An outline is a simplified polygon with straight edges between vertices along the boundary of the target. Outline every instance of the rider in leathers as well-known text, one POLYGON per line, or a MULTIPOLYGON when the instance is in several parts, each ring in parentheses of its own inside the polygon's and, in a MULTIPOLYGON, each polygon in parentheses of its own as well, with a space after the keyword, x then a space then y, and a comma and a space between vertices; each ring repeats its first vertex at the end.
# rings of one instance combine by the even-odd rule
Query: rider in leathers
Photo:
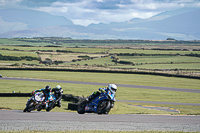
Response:
POLYGON ((117 91, 117 86, 115 84, 109 84, 108 87, 105 87, 105 88, 99 88, 99 91, 97 91, 92 93, 93 94, 86 98, 86 100, 89 102, 91 100, 94 99, 101 94, 101 92, 105 92, 106 91, 107 92, 108 90, 112 91, 114 94, 117 91), (100 91, 102 91, 100 92, 100 91))
POLYGON ((51 92, 51 88, 48 84, 46 87, 38 90, 33 91, 32 94, 34 94, 36 92, 41 92, 42 91, 44 95, 45 99, 45 101, 43 102, 45 102, 42 106, 46 104, 46 106, 44 107, 48 108, 48 104, 47 101, 49 100, 51 96, 50 97, 51 92))
POLYGON ((53 91, 56 98, 56 106, 61 107, 61 102, 63 91, 60 85, 57 85, 56 87, 52 89, 52 93, 53 91))

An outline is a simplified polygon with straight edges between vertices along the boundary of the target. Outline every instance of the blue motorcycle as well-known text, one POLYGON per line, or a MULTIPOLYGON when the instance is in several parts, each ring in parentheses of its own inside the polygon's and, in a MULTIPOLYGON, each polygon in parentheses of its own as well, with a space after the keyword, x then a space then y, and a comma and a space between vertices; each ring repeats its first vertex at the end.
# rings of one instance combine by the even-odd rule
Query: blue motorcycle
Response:
POLYGON ((112 107, 113 109, 114 105, 115 100, 116 101, 115 97, 115 93, 113 93, 109 90, 105 91, 107 92, 101 92, 101 94, 94 99, 88 102, 87 100, 83 100, 78 106, 77 112, 80 114, 89 113, 106 114, 108 114, 112 107))
POLYGON ((51 93, 50 98, 48 101, 48 107, 46 109, 47 113, 48 112, 54 108, 56 103, 56 98, 54 94, 52 94, 51 93))
POLYGON ((37 109, 37 111, 41 111, 41 110, 46 108, 46 111, 48 112, 52 110, 55 106, 56 102, 56 98, 54 94, 51 94, 49 100, 41 104, 40 105, 37 109), (48 106, 46 107, 46 102, 48 106))

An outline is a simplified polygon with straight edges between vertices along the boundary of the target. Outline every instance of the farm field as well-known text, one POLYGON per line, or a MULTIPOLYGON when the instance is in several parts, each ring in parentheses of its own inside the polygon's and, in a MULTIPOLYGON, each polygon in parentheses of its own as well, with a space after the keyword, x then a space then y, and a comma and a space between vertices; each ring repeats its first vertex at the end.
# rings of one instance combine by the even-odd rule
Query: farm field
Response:
MULTIPOLYGON (((196 43, 194 44, 189 42, 179 43, 168 42, 162 43, 152 42, 146 43, 116 43, 100 42, 102 41, 93 42, 86 40, 55 39, 49 38, 41 40, 41 38, 33 39, 0 39, 0 73, 5 77, 17 77, 56 80, 79 81, 90 82, 138 85, 192 89, 200 89, 199 83, 199 79, 193 79, 161 76, 140 74, 105 73, 85 72, 78 72, 56 71, 56 70, 69 69, 92 70, 125 71, 138 72, 165 73, 175 75, 185 75, 189 76, 200 77, 200 44, 196 43), (50 68, 55 69, 55 71, 33 71, 11 70, 2 70, 5 68, 40 68, 45 70, 50 68)), ((117 93, 117 100, 123 100, 148 101, 159 102, 186 103, 200 103, 199 98, 199 93, 179 92, 159 90, 122 87, 120 87, 117 93)), ((117 101, 114 109, 109 113, 114 114, 179 114, 177 113, 143 108, 140 106, 152 106, 173 108, 180 111, 180 114, 192 114, 199 115, 200 106, 161 104, 149 103, 125 102, 117 101)), ((48 84, 55 87, 58 83, 49 82, 19 81, 5 80, 1 80, 0 93, 9 93, 13 91, 24 93, 28 93, 36 89, 40 89, 48 84)), ((102 86, 77 84, 70 84, 62 83, 61 85, 64 90, 64 94, 72 94, 75 96, 87 96, 102 86)), ((28 98, 6 98, 0 97, 0 108, 17 109, 23 109, 28 98)), ((55 109, 54 111, 62 112, 67 111, 67 106, 68 102, 63 101, 63 107, 55 109)))
MULTIPOLYGON (((155 66, 155 64, 164 64, 167 66, 171 65, 169 69, 184 69, 185 64, 186 65, 185 69, 191 69, 192 72, 197 71, 197 76, 200 68, 198 67, 200 62, 199 56, 200 54, 200 43, 196 42, 187 42, 189 41, 181 42, 167 42, 163 43, 162 41, 153 43, 153 41, 144 41, 112 40, 98 40, 94 41, 90 40, 73 40, 62 38, 55 38, 32 38, 4 39, 0 39, 0 55, 5 56, 18 57, 29 56, 38 58, 38 62, 31 62, 34 61, 29 59, 30 63, 24 63, 22 66, 22 60, 15 60, 18 66, 28 67, 32 64, 31 66, 35 66, 43 64, 48 65, 48 67, 69 67, 73 68, 74 66, 83 68, 84 66, 95 67, 99 67, 99 69, 127 68, 162 69, 167 69, 166 67, 162 67, 162 65, 158 65, 156 68, 151 66, 155 66), (179 65, 176 64, 183 64, 179 65)), ((0 62, 0 66, 11 66, 5 63, 9 61, 14 61, 10 59, 1 59, 4 57, 1 57, 0 62)))

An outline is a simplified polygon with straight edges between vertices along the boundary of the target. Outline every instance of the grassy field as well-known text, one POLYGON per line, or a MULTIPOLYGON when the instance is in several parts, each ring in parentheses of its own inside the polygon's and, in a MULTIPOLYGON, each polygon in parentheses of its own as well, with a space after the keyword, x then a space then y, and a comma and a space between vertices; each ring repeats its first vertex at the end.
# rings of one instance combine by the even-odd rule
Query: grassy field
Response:
MULTIPOLYGON (((108 48, 95 48, 97 47, 92 48, 86 47, 79 48, 73 47, 75 48, 65 47, 43 47, 45 46, 37 47, 39 46, 30 47, 14 46, 0 45, 0 54, 4 56, 15 56, 17 57, 24 56, 41 57, 41 61, 46 61, 48 58, 52 61, 61 61, 65 62, 61 64, 56 64, 49 65, 49 67, 53 66, 54 67, 73 67, 74 64, 76 67, 87 66, 93 67, 93 66, 102 68, 111 68, 109 69, 118 68, 135 69, 139 68, 150 69, 189 69, 194 72, 200 70, 199 66, 200 61, 199 57, 179 56, 180 55, 189 54, 193 53, 194 54, 200 54, 200 51, 196 51, 164 50, 146 50, 136 49, 120 48, 116 49, 108 48), (127 61, 132 62, 136 65, 126 65, 118 63, 113 62, 111 58, 108 54, 113 54, 115 53, 141 53, 154 55, 157 54, 161 54, 158 56, 124 56, 126 55, 120 56, 114 56, 120 61, 127 61), (79 56, 98 57, 98 58, 87 60, 81 60, 77 61, 77 59, 84 59, 79 56), (55 51, 62 50, 68 51, 71 53, 59 53, 55 51), (39 50, 38 54, 34 51, 38 51, 39 50), (161 56, 163 54, 170 54, 166 55, 161 56), (17 51, 21 49, 23 51, 17 51), (107 55, 109 57, 103 57, 107 55), (50 50, 51 52, 46 52, 50 50)), ((26 62, 22 61, 12 61, 4 60, 0 62, 0 66, 8 66, 17 63, 24 66, 31 66, 26 64, 32 64, 32 66, 37 66, 37 65, 41 66, 37 60, 37 62, 33 61, 26 62)))
POLYGON ((200 64, 200 60, 199 57, 189 57, 185 56, 187 57, 183 56, 151 56, 153 57, 149 56, 133 56, 135 57, 127 56, 119 56, 116 58, 119 58, 119 60, 122 60, 134 62, 135 64, 139 64, 144 63, 142 64, 149 63, 169 63, 167 64, 174 63, 179 63, 183 62, 182 64, 186 63, 199 62, 200 64))
MULTIPOLYGON (((84 43, 84 41, 81 43, 76 42, 67 44, 66 39, 50 38, 40 39, 42 38, 33 39, 29 38, 19 39, 15 39, 0 39, 0 54, 4 56, 13 56, 18 57, 23 56, 40 57, 41 61, 51 60, 52 61, 64 61, 64 63, 58 64, 40 64, 38 60, 27 61, 27 60, 16 61, 4 60, 0 60, 0 67, 11 67, 14 65, 18 67, 26 67, 67 68, 102 69, 108 69, 133 70, 135 71, 143 69, 152 69, 151 71, 159 70, 165 73, 171 73, 171 69, 180 70, 175 72, 175 74, 182 74, 200 76, 200 57, 186 56, 184 54, 193 54, 200 55, 200 48, 199 44, 192 45, 194 44, 187 45, 179 44, 173 45, 169 43, 160 45, 151 43, 101 43, 84 43), (118 60, 132 62, 136 65, 127 65, 113 62, 110 56, 115 56, 118 60), (153 56, 129 56, 125 55, 121 56, 117 56, 117 53, 127 53, 131 54, 133 53, 151 55, 153 56), (76 59, 81 59, 81 56, 96 57, 99 58, 82 60, 77 61, 76 59), (169 49, 167 50, 153 50, 154 48, 163 49, 169 49), (58 50, 64 50, 64 52, 55 52, 58 50), (36 51, 40 51, 37 54, 36 51)), ((44 79, 50 79, 49 82, 19 81, 5 80, 1 80, 0 93, 16 91, 14 92, 28 93, 36 89, 44 88, 47 84, 55 87, 58 84, 50 81, 54 79, 57 80, 82 81, 86 82, 109 83, 122 84, 141 85, 152 86, 169 87, 189 89, 200 89, 199 80, 197 79, 192 79, 158 76, 133 74, 101 73, 77 72, 55 71, 24 71, 4 70, 0 70, 0 74, 4 77, 18 77, 44 79)), ((124 100, 151 101, 182 103, 200 103, 200 94, 196 93, 178 92, 133 88, 119 87, 117 94, 117 100, 124 100)), ((174 108, 181 111, 181 114, 200 114, 200 106, 167 105, 157 104, 138 103, 116 102, 115 107, 110 113, 113 114, 132 114, 130 113, 139 114, 171 114, 171 112, 162 111, 142 108, 136 105, 150 106, 167 107, 174 108)), ((88 96, 99 88, 104 86, 73 84, 65 84, 60 84, 63 88, 65 94, 72 94, 76 96, 88 96)), ((28 98, 6 98, 0 97, 0 108, 23 109, 28 98)), ((68 103, 63 101, 63 108, 52 110, 55 111, 66 111, 68 103)))
MULTIPOLYGON (((129 74, 117 74, 95 73, 90 73, 70 72, 66 72, 34 71, 11 71, 1 70, 0 72, 3 76, 8 77, 22 77, 26 78, 49 79, 64 80, 77 81, 94 82, 105 83, 128 84, 141 85, 171 87, 191 89, 200 89, 199 80, 191 79, 179 78, 165 77, 145 75, 129 74)), ((134 88, 119 87, 116 95, 116 99, 121 100, 126 100, 149 101, 165 102, 186 103, 200 103, 200 94, 198 93, 177 92, 171 91, 153 90, 134 88)), ((145 109, 134 105, 139 105, 161 107, 170 107, 175 109, 180 110, 181 114, 200 114, 200 106, 171 105, 153 104, 140 103, 116 102, 114 107, 110 113, 111 114, 179 114, 175 113, 150 109, 145 109)), ((44 88, 47 85, 56 86, 58 83, 52 82, 51 81, 47 82, 23 81, 1 80, 0 93, 11 93, 12 91, 24 93, 28 93, 36 89, 44 88)), ((75 96, 86 96, 90 95, 99 88, 104 86, 91 85, 75 84, 63 83, 59 83, 61 85, 64 91, 64 94, 72 94, 75 96)), ((22 110, 25 106, 25 104, 28 98, 6 98, 0 97, 0 107, 3 108, 19 109, 22 110)), ((52 110, 60 112, 66 111, 68 103, 65 101, 62 102, 63 107, 58 109, 52 110)))
MULTIPOLYGON (((158 69, 170 72, 171 70, 176 69, 180 71, 179 72, 188 72, 192 74, 193 73, 197 73, 197 72, 199 73, 200 72, 199 67, 200 63, 187 63, 181 64, 183 63, 179 63, 177 64, 144 64, 135 66, 131 65, 125 65, 111 66, 107 66, 110 68, 114 68, 118 69, 116 68, 127 69, 158 69), (179 70, 180 68, 182 70, 179 70), (195 69, 199 69, 197 70, 195 70, 195 69), (192 69, 193 69, 194 69, 193 71, 192 69)), ((178 73, 178 71, 176 72, 178 73)))
POLYGON ((33 52, 29 52, 23 51, 24 52, 20 51, 14 51, 4 50, 0 50, 0 54, 2 54, 4 56, 17 56, 15 57, 25 56, 38 57, 37 53, 33 52))
POLYGON ((182 54, 180 55, 184 54, 188 54, 192 53, 196 54, 200 54, 200 51, 188 51, 172 50, 153 50, 143 49, 145 50, 139 49, 138 49, 122 48, 124 49, 120 48, 117 48, 119 49, 113 49, 108 52, 111 53, 135 53, 142 54, 140 53, 147 54, 172 54, 170 55, 178 54, 182 54))
MULTIPOLYGON (((130 69, 163 69, 191 69, 186 71, 190 71, 193 73, 184 73, 187 75, 200 75, 199 70, 200 72, 200 61, 199 57, 185 56, 185 54, 194 54, 199 55, 200 53, 198 45, 192 46, 191 47, 185 46, 177 48, 175 46, 167 45, 162 47, 169 50, 153 50, 154 45, 148 47, 148 49, 142 48, 142 46, 146 47, 148 45, 140 45, 139 44, 140 48, 114 48, 120 45, 118 44, 111 44, 106 47, 101 47, 93 45, 93 47, 88 47, 91 45, 86 45, 81 43, 77 46, 71 47, 67 47, 62 45, 58 45, 58 47, 50 47, 50 43, 47 48, 43 45, 39 46, 33 43, 40 40, 28 39, 12 39, 8 40, 4 39, 0 39, 1 44, 0 47, 0 54, 4 56, 17 56, 15 57, 24 56, 40 57, 41 61, 51 60, 50 64, 45 64, 49 67, 69 67, 73 68, 75 64, 77 67, 90 66, 90 68, 97 67, 100 69, 104 69, 108 68, 111 69, 115 68, 130 69), (127 65, 113 62, 111 58, 115 53, 115 57, 118 58, 118 61, 126 61, 133 62, 135 65, 127 65), (133 54, 131 53, 144 54, 149 55, 150 54, 153 56, 127 56, 125 55, 121 56, 117 56, 117 53, 126 53, 133 54), (21 45, 25 45, 24 40, 29 41, 33 41, 33 42, 27 42, 27 46, 11 45, 9 44, 21 43, 21 45), (91 58, 94 57, 98 57, 98 58, 82 60, 84 59, 79 56, 87 56, 91 58), (51 64, 55 61, 64 61, 60 64, 51 64), (58 50, 63 50, 66 52, 55 52, 58 50), (35 51, 41 51, 37 53, 35 51)), ((21 61, 11 61, 5 60, 0 62, 0 66, 6 67, 18 63, 22 67, 37 66, 41 66, 38 61, 31 61, 27 62, 21 61)), ((104 43, 103 46, 107 46, 104 43)), ((166 70, 165 73, 169 73, 166 70)), ((161 46, 158 48, 162 48, 161 46)))
POLYGON ((152 86, 171 87, 177 88, 196 89, 200 89, 199 82, 199 80, 197 79, 178 78, 174 77, 168 77, 152 75, 131 74, 109 73, 101 73, 79 72, 75 72, 55 71, 25 71, 5 70, 0 70, 0 72, 3 76, 8 77, 23 77, 30 78, 49 79, 61 80, 78 81, 92 82, 107 83, 125 84, 140 85, 152 86))

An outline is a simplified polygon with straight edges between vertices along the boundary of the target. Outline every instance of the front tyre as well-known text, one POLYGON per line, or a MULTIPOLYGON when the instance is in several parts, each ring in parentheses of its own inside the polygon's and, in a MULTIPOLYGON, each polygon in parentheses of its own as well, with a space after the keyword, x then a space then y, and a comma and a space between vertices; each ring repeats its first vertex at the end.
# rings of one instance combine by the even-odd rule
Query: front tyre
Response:
POLYGON ((82 101, 78 106, 78 109, 77 110, 78 114, 84 114, 85 112, 86 100, 82 101))
POLYGON ((27 111, 27 107, 22 111, 25 112, 27 111))
POLYGON ((108 114, 110 110, 110 101, 106 100, 103 100, 99 102, 97 109, 97 114, 108 114))
POLYGON ((30 112, 33 110, 34 110, 35 106, 34 108, 34 102, 30 102, 27 106, 27 111, 30 112))

